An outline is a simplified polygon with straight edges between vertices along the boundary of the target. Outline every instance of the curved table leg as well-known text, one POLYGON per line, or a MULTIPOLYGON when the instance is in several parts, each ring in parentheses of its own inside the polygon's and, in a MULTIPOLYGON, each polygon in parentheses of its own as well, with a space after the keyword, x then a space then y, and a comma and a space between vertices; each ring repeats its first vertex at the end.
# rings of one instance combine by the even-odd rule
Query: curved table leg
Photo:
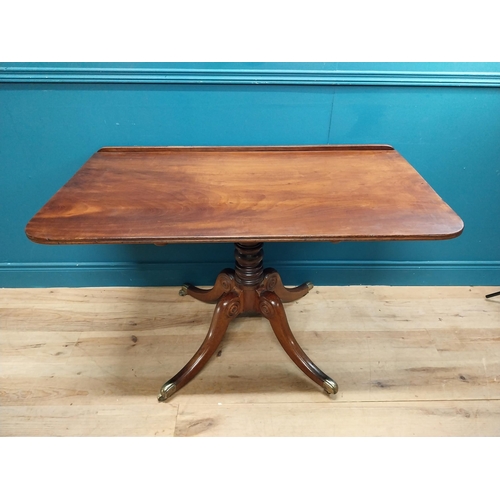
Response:
POLYGON ((234 277, 234 270, 230 269, 224 269, 217 277, 214 285, 211 289, 205 290, 189 284, 184 284, 179 292, 181 296, 189 295, 198 300, 208 303, 215 303, 226 293, 228 293, 234 289, 235 280, 234 277))
POLYGON ((336 394, 338 390, 338 384, 318 368, 302 349, 296 340, 289 326, 281 300, 275 292, 266 291, 261 296, 259 306, 262 313, 270 322, 274 332, 280 343, 286 352, 295 364, 310 378, 319 385, 329 394, 336 394))
POLYGON ((224 335, 231 320, 232 320, 240 314, 242 308, 242 304, 238 294, 232 292, 221 297, 217 304, 207 335, 199 349, 185 366, 173 377, 164 384, 161 389, 158 397, 158 401, 164 401, 171 397, 174 393, 185 385, 195 377, 202 369, 216 350, 220 343, 224 335))
POLYGON ((278 272, 272 268, 268 268, 264 270, 263 286, 265 290, 274 292, 279 297, 283 303, 292 302, 297 300, 304 296, 313 288, 313 284, 311 282, 307 282, 299 286, 292 288, 287 288, 283 285, 282 280, 278 272))

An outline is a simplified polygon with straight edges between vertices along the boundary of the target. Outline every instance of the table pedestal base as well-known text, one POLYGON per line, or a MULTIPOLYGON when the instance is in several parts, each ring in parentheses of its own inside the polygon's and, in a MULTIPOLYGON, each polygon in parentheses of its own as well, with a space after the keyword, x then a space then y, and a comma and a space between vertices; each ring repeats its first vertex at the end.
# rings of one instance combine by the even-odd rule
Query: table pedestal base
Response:
POLYGON ((264 316, 268 319, 277 338, 283 348, 295 364, 309 377, 329 394, 336 394, 338 390, 337 384, 314 364, 302 349, 293 335, 288 323, 284 309, 283 303, 297 300, 307 294, 313 286, 310 282, 294 288, 285 288, 278 272, 271 268, 263 269, 263 243, 250 244, 235 243, 235 269, 225 269, 219 274, 213 287, 208 290, 201 289, 189 284, 182 285, 179 295, 189 295, 198 300, 209 303, 216 303, 214 314, 207 335, 199 349, 185 366, 173 377, 162 386, 157 400, 165 401, 195 377, 202 369, 217 349, 231 321, 241 314, 255 314, 264 316))

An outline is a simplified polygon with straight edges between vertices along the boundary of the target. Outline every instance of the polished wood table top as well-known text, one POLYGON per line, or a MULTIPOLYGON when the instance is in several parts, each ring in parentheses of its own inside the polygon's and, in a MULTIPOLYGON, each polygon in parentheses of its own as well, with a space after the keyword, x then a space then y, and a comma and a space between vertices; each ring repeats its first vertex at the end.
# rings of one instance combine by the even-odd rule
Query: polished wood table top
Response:
POLYGON ((458 236, 463 230, 463 222, 403 157, 389 145, 360 145, 352 146, 213 147, 106 147, 95 153, 73 177, 35 216, 26 227, 27 236, 35 242, 49 244, 146 243, 158 244, 199 242, 388 240, 445 239, 458 236))
POLYGON ((296 301, 309 292, 313 285, 308 282, 294 288, 285 288, 278 271, 263 266, 263 243, 271 241, 315 241, 445 239, 457 236, 463 231, 463 222, 403 157, 390 146, 367 145, 363 146, 217 147, 102 148, 72 177, 25 227, 28 237, 38 243, 57 244, 229 242, 235 242, 235 266, 221 271, 211 289, 202 289, 190 284, 183 285, 179 293, 216 305, 208 333, 199 349, 182 369, 161 387, 157 400, 166 401, 196 376, 216 351, 231 321, 243 314, 258 314, 267 318, 282 347, 304 374, 330 394, 336 394, 339 386, 310 359, 294 337, 287 320, 283 303, 296 301))

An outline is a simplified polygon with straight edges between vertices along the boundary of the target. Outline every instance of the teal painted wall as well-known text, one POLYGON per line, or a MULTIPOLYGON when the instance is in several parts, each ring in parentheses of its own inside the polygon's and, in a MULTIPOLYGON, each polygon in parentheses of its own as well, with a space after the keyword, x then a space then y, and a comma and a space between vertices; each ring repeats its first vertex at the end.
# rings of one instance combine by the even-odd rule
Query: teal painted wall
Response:
POLYGON ((461 237, 450 241, 421 242, 295 243, 268 244, 265 248, 266 265, 277 267, 289 284, 310 280, 318 284, 373 284, 500 285, 500 63, 351 63, 101 64, 8 64, 0 66, 0 287, 142 285, 178 285, 185 281, 209 285, 221 268, 232 264, 232 245, 172 245, 164 247, 125 245, 79 246, 45 246, 32 243, 24 235, 25 224, 62 184, 100 147, 136 145, 247 145, 360 143, 389 143, 405 156, 442 197, 463 219, 466 227, 461 237))

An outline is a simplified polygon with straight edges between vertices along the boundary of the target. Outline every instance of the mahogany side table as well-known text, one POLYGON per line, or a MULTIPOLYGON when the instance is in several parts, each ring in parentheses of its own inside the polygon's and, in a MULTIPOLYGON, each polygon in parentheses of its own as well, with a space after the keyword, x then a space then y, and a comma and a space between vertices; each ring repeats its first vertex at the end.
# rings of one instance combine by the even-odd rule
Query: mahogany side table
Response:
POLYGON ((337 145, 333 146, 226 147, 106 147, 96 152, 26 225, 26 234, 34 242, 46 244, 152 244, 233 242, 235 246, 235 268, 222 270, 210 291, 187 284, 183 285, 179 293, 216 305, 208 333, 200 348, 183 368, 162 386, 158 399, 164 402, 195 377, 215 352, 230 322, 241 314, 258 314, 267 318, 282 347, 301 370, 329 394, 339 391, 336 382, 317 367, 294 338, 286 317, 283 302, 295 301, 309 292, 313 285, 309 282, 294 288, 285 288, 277 271, 263 266, 263 243, 302 241, 433 240, 454 238, 462 233, 464 223, 404 158, 389 145, 337 145))

